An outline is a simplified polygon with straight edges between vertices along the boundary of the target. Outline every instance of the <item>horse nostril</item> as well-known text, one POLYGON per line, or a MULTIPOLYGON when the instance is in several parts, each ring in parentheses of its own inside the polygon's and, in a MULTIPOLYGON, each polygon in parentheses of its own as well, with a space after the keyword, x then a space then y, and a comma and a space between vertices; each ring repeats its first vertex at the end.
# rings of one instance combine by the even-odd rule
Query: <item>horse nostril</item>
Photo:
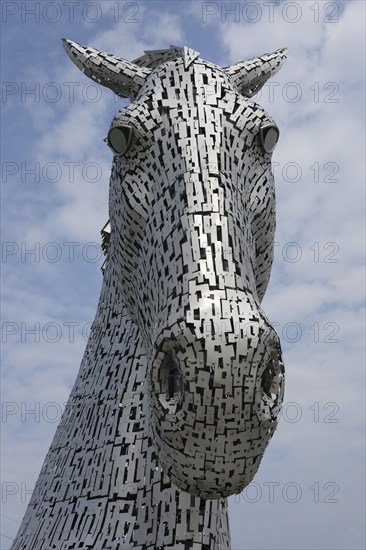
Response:
POLYGON ((179 399, 182 393, 182 385, 183 387, 182 375, 176 363, 172 360, 169 365, 168 378, 168 383, 167 400, 175 399, 179 399))
POLYGON ((273 361, 271 360, 264 371, 261 381, 261 386, 264 392, 268 397, 272 397, 273 394, 271 394, 271 388, 274 376, 275 375, 273 365, 273 361))
POLYGON ((155 380, 154 389, 160 403, 165 410, 169 410, 170 413, 175 413, 183 395, 183 376, 180 367, 179 362, 176 357, 174 350, 165 353, 160 365, 156 365, 157 369, 154 376, 155 380))
POLYGON ((260 401, 258 404, 263 418, 274 420, 276 419, 282 402, 284 391, 284 369, 280 350, 274 349, 271 353, 270 357, 261 378, 261 396, 260 401))

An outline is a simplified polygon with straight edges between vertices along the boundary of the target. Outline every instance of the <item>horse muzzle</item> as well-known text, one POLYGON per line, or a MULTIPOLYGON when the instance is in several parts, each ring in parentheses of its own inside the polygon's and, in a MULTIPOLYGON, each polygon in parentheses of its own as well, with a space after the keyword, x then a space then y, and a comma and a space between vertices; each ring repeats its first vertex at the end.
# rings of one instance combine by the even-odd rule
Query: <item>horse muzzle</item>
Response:
POLYGON ((261 313, 253 311, 234 326, 232 321, 221 317, 211 318, 206 327, 201 322, 199 331, 193 321, 183 321, 164 328, 156 339, 150 362, 150 417, 153 440, 159 463, 175 484, 181 489, 204 498, 216 499, 240 492, 251 482, 259 466, 261 458, 276 427, 284 392, 284 370, 279 340, 274 330, 261 313))

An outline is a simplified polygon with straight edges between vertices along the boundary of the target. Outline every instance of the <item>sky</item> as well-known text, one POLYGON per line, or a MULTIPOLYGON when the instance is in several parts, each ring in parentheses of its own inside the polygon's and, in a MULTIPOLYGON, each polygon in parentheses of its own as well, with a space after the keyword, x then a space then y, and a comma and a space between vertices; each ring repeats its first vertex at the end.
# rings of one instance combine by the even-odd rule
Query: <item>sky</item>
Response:
POLYGON ((90 81, 70 62, 60 43, 64 37, 131 60, 142 55, 144 50, 186 45, 198 51, 204 59, 224 66, 287 46, 289 54, 285 65, 255 98, 276 121, 282 134, 273 156, 277 198, 277 224, 274 264, 263 307, 282 340, 286 373, 285 401, 279 426, 265 454, 256 478, 241 494, 229 499, 229 513, 233 550, 356 550, 365 548, 364 411, 365 317, 364 313, 365 93, 365 3, 361 0, 342 2, 307 1, 243 2, 155 1, 107 1, 2 2, 2 141, 2 262, 2 419, 1 550, 8 550, 24 513, 40 469, 78 370, 102 285, 100 231, 108 218, 108 185, 112 156, 103 141, 113 116, 128 103, 90 81))

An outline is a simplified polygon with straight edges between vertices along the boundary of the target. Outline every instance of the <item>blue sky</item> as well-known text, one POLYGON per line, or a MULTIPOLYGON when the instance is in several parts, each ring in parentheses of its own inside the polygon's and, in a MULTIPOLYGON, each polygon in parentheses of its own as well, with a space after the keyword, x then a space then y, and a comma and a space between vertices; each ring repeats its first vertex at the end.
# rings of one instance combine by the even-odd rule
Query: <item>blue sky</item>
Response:
POLYGON ((2 505, 1 550, 7 550, 15 534, 77 372, 96 307, 101 284, 100 230, 108 218, 108 184, 112 155, 103 142, 114 114, 125 104, 106 89, 98 88, 73 66, 61 46, 61 36, 130 59, 138 58, 146 49, 165 48, 172 44, 190 46, 211 62, 226 65, 286 46, 290 55, 283 69, 266 85, 256 99, 278 123, 282 135, 273 157, 277 194, 277 224, 275 262, 263 306, 282 339, 287 376, 284 412, 255 480, 241 495, 230 498, 230 518, 233 549, 352 550, 365 548, 364 527, 364 150, 365 2, 217 2, 182 1, 106 2, 2 2, 2 13, 2 421, 2 505))

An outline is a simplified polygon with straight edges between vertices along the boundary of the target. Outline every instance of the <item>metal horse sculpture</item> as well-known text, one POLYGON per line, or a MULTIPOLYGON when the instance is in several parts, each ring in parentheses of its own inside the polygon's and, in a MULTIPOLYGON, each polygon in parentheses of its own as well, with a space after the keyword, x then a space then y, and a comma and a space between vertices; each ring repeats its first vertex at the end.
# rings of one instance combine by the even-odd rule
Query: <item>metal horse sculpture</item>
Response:
POLYGON ((280 133, 270 116, 250 99, 281 66, 286 56, 285 49, 225 68, 201 60, 198 53, 186 47, 152 51, 132 62, 65 40, 63 45, 71 59, 86 75, 133 102, 115 116, 106 141, 114 153, 110 186, 110 225, 104 228, 104 247, 108 249, 101 296, 92 331, 76 381, 13 546, 12 550, 124 549, 225 550, 230 548, 226 496, 240 492, 254 477, 266 447, 276 427, 284 389, 284 371, 278 337, 263 312, 260 305, 268 283, 272 263, 275 220, 274 182, 271 170, 271 155, 280 133))

